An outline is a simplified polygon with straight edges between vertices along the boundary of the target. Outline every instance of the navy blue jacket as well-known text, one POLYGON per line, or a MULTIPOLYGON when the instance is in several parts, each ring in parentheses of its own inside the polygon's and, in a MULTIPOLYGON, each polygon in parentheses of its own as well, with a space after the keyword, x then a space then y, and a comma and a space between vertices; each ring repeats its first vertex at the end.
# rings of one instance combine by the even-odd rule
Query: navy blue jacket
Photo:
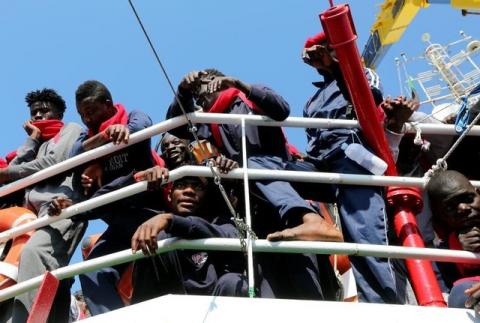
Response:
MULTIPOLYGON (((154 163, 151 151, 151 141, 148 139, 104 157, 100 160, 103 167, 103 172, 102 183, 107 184, 119 177, 127 175, 134 171, 140 171, 152 167, 154 163)), ((150 117, 144 113, 139 111, 131 111, 128 116, 128 123, 127 125, 130 133, 134 133, 140 130, 150 127, 152 124, 150 117)), ((79 137, 77 141, 74 145, 70 154, 71 157, 85 152, 81 144, 88 139, 88 130, 84 130, 79 137)))
MULTIPOLYGON (((247 125, 246 129, 247 143, 247 152, 249 156, 260 155, 275 155, 283 158, 287 158, 288 154, 281 128, 273 127, 265 127, 251 126, 247 125)), ((283 98, 267 87, 260 85, 253 85, 248 99, 255 103, 268 117, 278 121, 283 121, 290 115, 290 109, 288 104, 283 98)), ((222 153, 229 158, 241 163, 242 159, 241 149, 242 145, 241 136, 241 125, 228 125, 224 124, 219 127, 224 147, 222 153)), ((256 112, 251 110, 241 99, 237 98, 225 112, 235 114, 256 114, 256 112)), ((191 95, 179 92, 179 97, 187 113, 197 110, 191 95)), ((199 137, 215 143, 209 125, 197 124, 199 137)), ((166 119, 172 118, 182 114, 181 109, 175 100, 170 106, 167 112, 166 119)), ((180 138, 191 139, 191 136, 186 125, 169 131, 180 138)))
MULTIPOLYGON (((309 99, 305 106, 303 113, 304 117, 311 118, 344 119, 356 119, 355 114, 351 104, 349 94, 339 70, 334 78, 324 75, 324 81, 313 83, 318 89, 314 96, 309 99)), ((316 161, 322 162, 327 160, 339 151, 339 147, 344 143, 352 140, 352 134, 352 129, 340 128, 325 129, 307 128, 306 131, 308 141, 307 152, 308 156, 316 161)), ((367 68, 366 73, 369 80, 374 98, 377 105, 381 103, 383 99, 377 75, 367 68)), ((359 134, 359 130, 353 130, 355 133, 359 134)))

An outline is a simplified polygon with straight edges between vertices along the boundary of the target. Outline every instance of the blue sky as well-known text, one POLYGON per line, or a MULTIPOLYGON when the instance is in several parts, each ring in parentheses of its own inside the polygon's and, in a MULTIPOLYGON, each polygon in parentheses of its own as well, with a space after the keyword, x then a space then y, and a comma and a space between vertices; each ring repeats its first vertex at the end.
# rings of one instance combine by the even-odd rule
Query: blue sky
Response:
MULTIPOLYGON (((79 84, 88 79, 98 79, 110 88, 115 101, 123 103, 127 109, 141 109, 150 115, 154 122, 162 121, 172 95, 130 9, 127 0, 66 0, 24 1, 1 1, 0 6, 0 96, 2 100, 2 125, 0 129, 0 155, 4 155, 19 146, 26 136, 21 126, 28 117, 28 109, 24 101, 25 94, 31 90, 47 87, 55 88, 66 100, 68 107, 64 120, 81 123, 75 109, 74 93, 79 84)), ((305 38, 322 30, 317 15, 328 7, 328 1, 247 0, 239 1, 204 0, 151 1, 135 0, 135 4, 172 80, 175 84, 190 70, 215 67, 246 82, 267 84, 285 97, 291 106, 291 116, 301 116, 304 103, 315 92, 310 82, 318 80, 316 72, 301 62, 300 54, 305 38)), ((479 39, 478 16, 463 17, 448 5, 433 5, 419 13, 401 40, 391 48, 378 69, 386 94, 397 95, 399 91, 393 58, 403 51, 412 55, 420 54, 424 47, 420 39, 423 32, 430 32, 433 41, 448 42, 456 40, 460 29, 479 39)), ((350 4, 358 33, 358 46, 362 51, 381 1, 351 0, 350 4)), ((303 150, 306 141, 303 130, 287 130, 289 140, 303 150)), ((89 226, 89 233, 101 231, 103 226, 98 222, 89 226)), ((74 261, 81 261, 77 252, 74 261)))

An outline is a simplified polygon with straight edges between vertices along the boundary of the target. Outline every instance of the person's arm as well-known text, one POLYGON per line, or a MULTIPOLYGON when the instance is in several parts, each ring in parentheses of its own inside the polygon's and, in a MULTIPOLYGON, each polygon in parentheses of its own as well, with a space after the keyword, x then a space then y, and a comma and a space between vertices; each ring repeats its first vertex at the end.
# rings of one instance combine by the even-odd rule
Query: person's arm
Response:
POLYGON ((251 91, 247 97, 252 101, 259 107, 260 107, 265 114, 266 115, 271 118, 278 121, 283 121, 289 116, 290 112, 290 108, 288 103, 279 95, 269 88, 261 85, 251 85, 251 91))
MULTIPOLYGON (((177 95, 180 102, 185 110, 186 113, 194 112, 196 109, 194 102, 193 96, 193 92, 200 81, 201 77, 206 74, 202 71, 192 71, 183 77, 178 86, 177 95)), ((176 98, 174 98, 173 101, 168 108, 166 116, 166 119, 170 119, 184 114, 176 98)), ((190 139, 191 135, 188 128, 188 125, 184 125, 168 131, 170 133, 180 138, 186 139, 190 139)))
POLYGON ((153 254, 157 249, 157 237, 160 232, 164 230, 175 236, 191 239, 218 237, 225 238, 233 238, 238 236, 238 232, 231 222, 217 220, 215 224, 195 216, 182 217, 171 213, 159 214, 140 225, 137 229, 131 240, 131 247, 134 252, 141 249, 145 255, 153 254))
POLYGON ((269 88, 262 85, 250 85, 238 79, 227 76, 217 77, 210 81, 207 86, 209 92, 221 91, 230 88, 236 88, 244 93, 247 97, 250 100, 256 104, 263 114, 277 121, 283 121, 289 116, 290 112, 289 104, 279 95, 269 88))
POLYGON ((67 125, 61 131, 58 141, 54 143, 50 141, 43 144, 52 145, 52 148, 47 150, 43 156, 37 156, 37 158, 29 162, 18 165, 9 166, 9 167, 5 169, 9 180, 15 180, 26 177, 43 169, 47 168, 67 159, 69 156, 73 145, 80 134, 81 128, 76 124, 71 123, 67 125))
POLYGON ((38 139, 34 139, 29 136, 26 140, 24 144, 16 150, 16 155, 14 159, 9 163, 9 166, 20 165, 20 164, 34 160, 38 152, 39 146, 40 148, 41 143, 38 139))

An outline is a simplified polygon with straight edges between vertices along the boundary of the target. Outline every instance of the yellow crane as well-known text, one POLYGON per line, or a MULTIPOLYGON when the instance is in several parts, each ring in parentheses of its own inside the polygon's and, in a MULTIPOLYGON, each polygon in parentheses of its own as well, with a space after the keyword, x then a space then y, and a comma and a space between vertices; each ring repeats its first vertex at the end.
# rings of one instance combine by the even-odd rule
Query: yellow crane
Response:
POLYGON ((404 32, 417 14, 422 8, 426 8, 431 4, 448 4, 457 9, 461 9, 462 15, 471 14, 478 14, 480 9, 480 0, 385 0, 381 6, 381 10, 377 17, 371 29, 371 33, 363 52, 362 56, 367 67, 375 68, 378 65, 390 46, 399 40, 404 32))

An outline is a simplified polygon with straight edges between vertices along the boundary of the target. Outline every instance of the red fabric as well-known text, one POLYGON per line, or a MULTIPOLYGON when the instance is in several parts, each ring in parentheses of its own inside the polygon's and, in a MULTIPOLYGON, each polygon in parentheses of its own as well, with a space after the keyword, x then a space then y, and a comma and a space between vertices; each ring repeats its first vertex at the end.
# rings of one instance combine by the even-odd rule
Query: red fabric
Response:
POLYGON ((6 156, 6 160, 8 164, 16 157, 17 153, 16 149, 15 151, 13 151, 7 154, 6 156))
POLYGON ((7 168, 8 166, 8 164, 6 160, 0 157, 0 168, 7 168))
POLYGON ((455 281, 453 285, 455 286, 463 282, 468 281, 480 281, 480 276, 471 276, 473 277, 468 277, 462 278, 458 280, 455 281))
POLYGON ((31 123, 41 131, 42 141, 47 141, 55 137, 60 131, 64 124, 61 120, 54 119, 51 119, 47 120, 42 120, 33 122, 31 123))
POLYGON ((165 161, 158 155, 156 151, 152 149, 151 151, 152 155, 155 165, 165 168, 166 166, 165 161))
POLYGON ((327 40, 326 36, 324 32, 320 32, 314 36, 307 39, 304 45, 304 48, 309 48, 315 45, 318 45, 324 42, 327 42, 327 40))
MULTIPOLYGON (((294 144, 287 143, 287 147, 289 154, 293 157, 298 160, 303 160, 304 157, 303 156, 298 149, 298 148, 293 145, 294 144)), ((285 138, 286 140, 286 137, 285 138)))
MULTIPOLYGON (((264 114, 263 111, 247 98, 243 92, 235 88, 229 88, 229 89, 222 91, 217 99, 209 110, 208 112, 213 113, 224 113, 231 105, 237 97, 241 99, 250 108, 254 111, 259 114, 264 114)), ((218 124, 211 124, 210 126, 215 143, 219 148, 223 148, 223 143, 220 132, 218 124)))
MULTIPOLYGON (((456 266, 461 276, 463 277, 467 276, 471 274, 472 270, 480 270, 480 264, 472 264, 460 263, 456 263, 456 266)), ((452 232, 448 237, 448 243, 449 249, 456 250, 464 250, 459 240, 458 239, 457 234, 452 232)))
MULTIPOLYGON (((114 107, 115 107, 117 111, 114 116, 113 116, 109 119, 105 121, 101 124, 99 129, 98 132, 102 132, 108 128, 109 126, 117 124, 127 125, 128 121, 128 115, 123 105, 121 104, 115 104, 114 107)), ((88 136, 90 137, 96 134, 90 128, 89 131, 88 136)))

